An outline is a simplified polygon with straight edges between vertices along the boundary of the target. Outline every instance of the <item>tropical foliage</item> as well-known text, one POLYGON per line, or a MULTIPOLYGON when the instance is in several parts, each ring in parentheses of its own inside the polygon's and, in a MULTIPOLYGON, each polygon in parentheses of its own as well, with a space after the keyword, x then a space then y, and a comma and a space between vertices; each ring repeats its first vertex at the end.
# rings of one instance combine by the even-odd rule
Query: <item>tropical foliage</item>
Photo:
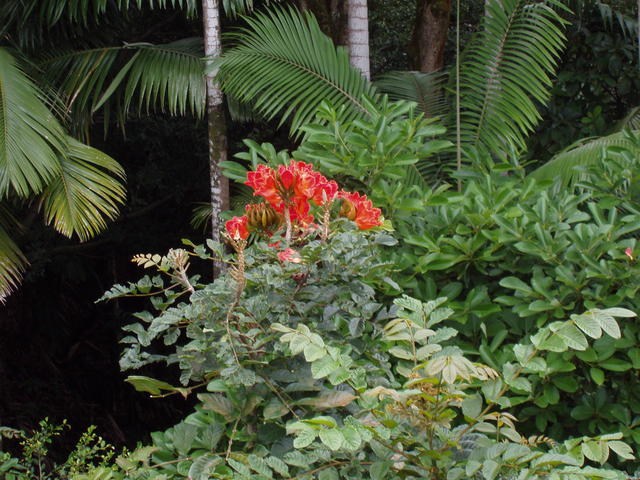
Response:
POLYGON ((45 94, 27 75, 15 56, 8 49, 0 48, 0 136, 0 194, 5 212, 1 219, 0 234, 3 249, 0 261, 0 300, 4 298, 18 282, 27 261, 8 232, 16 230, 17 221, 10 212, 18 204, 31 201, 44 212, 45 220, 66 236, 76 236, 84 241, 105 228, 107 219, 112 219, 118 214, 118 206, 124 201, 125 191, 122 182, 124 174, 121 166, 107 155, 68 136, 63 127, 50 110, 45 94))
MULTIPOLYGON (((197 410, 174 428, 153 434, 154 445, 120 457, 116 466, 97 466, 75 479, 165 478, 295 478, 317 474, 324 478, 467 478, 481 472, 485 479, 514 474, 526 478, 625 478, 622 472, 585 465, 604 465, 614 452, 622 459, 633 459, 632 450, 619 433, 592 434, 555 442, 547 436, 520 434, 513 408, 540 401, 534 393, 550 374, 569 355, 585 355, 601 341, 608 345, 621 340, 630 323, 615 320, 636 316, 624 308, 591 309, 513 331, 518 340, 505 353, 509 358, 492 366, 470 359, 461 347, 458 304, 442 296, 425 302, 404 295, 387 304, 376 291, 393 281, 386 276, 391 265, 382 261, 384 247, 397 245, 394 237, 383 231, 359 231, 347 218, 332 219, 331 210, 343 216, 350 208, 326 205, 319 225, 297 223, 297 236, 287 239, 287 222, 271 222, 269 245, 260 238, 247 247, 248 230, 257 233, 251 214, 227 223, 228 238, 237 255, 224 254, 220 245, 197 246, 187 242, 190 249, 173 249, 166 255, 139 255, 134 262, 157 271, 137 282, 114 286, 103 299, 134 295, 150 296, 153 309, 136 314, 137 322, 125 327, 127 346, 121 362, 122 369, 136 369, 160 361, 180 368, 180 385, 139 375, 127 377, 136 389, 157 396, 198 394, 197 410), (188 273, 190 258, 212 259, 220 256, 233 265, 228 276, 208 285, 188 273), (158 342, 172 349, 165 355, 152 347, 158 342)), ((326 193, 331 183, 305 166, 294 162, 277 165, 275 170, 261 164, 246 180, 260 196, 285 198, 283 187, 293 192, 326 193)), ((507 287, 522 281, 506 276, 502 282, 507 287)))
MULTIPOLYGON (((239 183, 221 244, 213 241, 133 257, 134 263, 152 273, 137 281, 116 284, 100 299, 149 305, 122 328, 121 370, 132 371, 126 382, 156 399, 186 397, 196 406, 174 426, 152 434, 150 441, 119 453, 89 429, 66 462, 49 460, 49 446, 63 429, 45 421, 31 433, 0 427, 0 436, 20 446, 11 453, 0 452, 0 476, 10 479, 155 480, 226 478, 412 479, 513 478, 624 479, 637 467, 640 415, 636 369, 640 368, 640 327, 636 324, 640 225, 638 103, 630 91, 636 79, 621 63, 634 49, 609 40, 632 34, 635 25, 625 14, 599 4, 599 24, 610 36, 566 25, 575 19, 562 1, 488 0, 481 25, 456 58, 458 68, 434 74, 390 72, 371 84, 349 65, 346 49, 334 46, 312 14, 281 6, 239 20, 246 26, 227 36, 231 46, 220 59, 202 59, 200 38, 115 45, 109 35, 88 39, 98 27, 110 27, 114 12, 125 21, 142 8, 174 6, 195 14, 192 2, 26 1, 5 2, 0 11, 6 18, 0 37, 13 48, 0 47, 0 275, 1 295, 17 284, 27 261, 14 238, 21 227, 19 214, 34 206, 59 233, 85 241, 102 231, 124 201, 123 169, 115 160, 86 144, 94 119, 105 126, 152 110, 201 117, 205 110, 204 72, 213 73, 228 95, 233 118, 277 120, 290 125, 290 150, 246 139, 245 150, 223 165, 227 176, 239 183), (607 58, 606 74, 588 81, 567 74, 552 82, 567 34, 615 48, 607 58), (588 110, 578 112, 579 128, 562 130, 542 146, 529 137, 543 118, 545 104, 565 86, 588 100, 588 110), (228 264, 227 275, 206 281, 209 262, 228 264), (528 147, 552 160, 529 167, 528 147), (38 49, 50 38, 57 38, 60 49, 38 49), (590 135, 567 147, 561 141, 590 135), (80 51, 71 44, 86 38, 80 51), (625 111, 610 112, 619 103, 625 111)), ((230 19, 252 11, 257 4, 248 0, 222 1, 230 19)), ((556 96, 549 109, 571 110, 556 96)), ((570 56, 580 48, 568 43, 570 56)))

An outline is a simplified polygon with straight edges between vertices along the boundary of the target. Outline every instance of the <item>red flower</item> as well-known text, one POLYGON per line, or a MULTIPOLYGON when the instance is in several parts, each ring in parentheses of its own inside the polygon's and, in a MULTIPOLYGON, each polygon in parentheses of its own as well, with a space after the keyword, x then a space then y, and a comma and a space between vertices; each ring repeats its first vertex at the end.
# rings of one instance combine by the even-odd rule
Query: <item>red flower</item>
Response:
POLYGON ((299 263, 303 262, 299 254, 296 250, 290 248, 286 248, 286 249, 278 253, 279 260, 283 262, 299 263))
POLYGON ((278 190, 278 183, 276 177, 276 172, 272 169, 263 164, 259 164, 255 172, 248 172, 245 184, 254 189, 254 196, 263 196, 273 207, 281 206, 283 200, 278 190))
POLYGON ((633 250, 631 248, 627 248, 626 250, 625 248, 625 255, 628 256, 629 259, 632 260, 634 259, 633 254, 633 250))
POLYGON ((323 177, 325 183, 320 183, 316 189, 315 194, 314 192, 313 200, 317 205, 322 206, 327 202, 329 203, 333 201, 336 196, 338 192, 339 188, 336 182, 332 180, 328 181, 323 177))
POLYGON ((340 191, 337 197, 342 199, 344 203, 341 212, 342 215, 354 221, 360 230, 366 230, 382 224, 381 215, 381 210, 373 207, 372 202, 367 199, 366 195, 361 195, 357 192, 352 193, 344 191, 340 191))
POLYGON ((285 205, 290 206, 300 203, 300 199, 312 200, 319 205, 324 204, 323 195, 330 201, 338 189, 337 183, 328 181, 322 174, 313 170, 313 165, 291 160, 288 165, 279 165, 276 171, 262 164, 259 165, 255 172, 249 172, 245 184, 254 189, 254 195, 259 195, 265 198, 277 211, 282 211, 285 205))
POLYGON ((247 221, 248 220, 246 216, 238 217, 237 216, 226 222, 225 228, 228 234, 232 239, 236 240, 243 239, 243 240, 248 238, 247 221))

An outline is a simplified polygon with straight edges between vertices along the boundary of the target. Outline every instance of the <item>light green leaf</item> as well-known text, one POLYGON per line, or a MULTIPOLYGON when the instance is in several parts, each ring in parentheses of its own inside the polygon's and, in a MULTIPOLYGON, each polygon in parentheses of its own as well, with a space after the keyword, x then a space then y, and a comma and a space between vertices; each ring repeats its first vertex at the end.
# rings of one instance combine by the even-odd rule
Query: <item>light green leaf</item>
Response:
POLYGON ((324 429, 320 431, 319 436, 322 443, 332 450, 335 451, 340 449, 343 445, 344 441, 344 437, 341 431, 337 429, 324 429))
POLYGON ((318 432, 314 430, 308 429, 310 430, 303 430, 299 432, 294 440, 293 444, 294 448, 300 449, 306 447, 312 443, 316 439, 318 432))
POLYGON ((626 443, 622 441, 614 440, 607 443, 608 447, 612 450, 621 458, 625 460, 632 460, 636 458, 633 454, 633 449, 626 443))

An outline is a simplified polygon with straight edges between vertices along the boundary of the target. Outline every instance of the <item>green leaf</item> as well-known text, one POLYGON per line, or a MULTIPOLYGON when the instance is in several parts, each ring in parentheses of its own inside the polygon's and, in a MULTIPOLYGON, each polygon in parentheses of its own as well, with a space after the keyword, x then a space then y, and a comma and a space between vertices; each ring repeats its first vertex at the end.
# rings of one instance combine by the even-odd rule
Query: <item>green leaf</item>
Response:
POLYGON ((327 355, 327 353, 324 347, 314 344, 309 344, 304 347, 304 355, 307 362, 313 362, 327 355))
POLYGON ((362 439, 360 435, 354 427, 348 426, 341 429, 341 432, 343 436, 343 446, 346 450, 355 451, 359 450, 362 443, 362 439))
POLYGON ((596 441, 587 441, 582 444, 581 449, 582 453, 590 460, 604 464, 608 457, 608 448, 600 442, 596 441))
POLYGON ((591 367, 589 371, 592 379, 597 385, 601 385, 603 384, 605 380, 605 376, 604 372, 600 368, 592 367, 591 367))
POLYGON ((277 398, 273 397, 267 404, 264 409, 263 415, 266 420, 280 418, 288 412, 288 408, 280 401, 277 398))
POLYGON ((347 406, 357 397, 347 391, 335 390, 322 392, 318 397, 302 399, 294 403, 297 405, 308 405, 312 406, 316 409, 320 410, 347 406))
POLYGON ((590 337, 595 339, 600 338, 602 334, 602 330, 599 323, 593 315, 587 314, 577 316, 573 319, 577 327, 581 329, 584 333, 590 337))
POLYGON ((372 463, 369 469, 371 480, 385 480, 386 476, 394 462, 388 461, 377 461, 372 463))
POLYGON ((169 383, 144 376, 129 376, 124 380, 129 383, 138 391, 150 393, 152 395, 161 395, 163 391, 169 391, 171 392, 181 390, 169 384, 169 383))
POLYGON ((321 471, 318 475, 318 480, 339 480, 340 477, 336 469, 332 467, 333 468, 328 468, 321 471))
POLYGON ((484 461, 482 468, 482 474, 485 479, 490 480, 495 479, 500 469, 500 465, 495 461, 490 459, 484 461))
POLYGON ((604 312, 597 312, 596 317, 603 331, 612 337, 617 339, 621 338, 621 332, 617 322, 613 317, 603 313, 604 312))
POLYGON ((324 429, 320 431, 319 436, 322 443, 332 450, 335 451, 340 449, 343 445, 345 439, 341 431, 337 429, 324 429))
POLYGON ((188 474, 190 479, 195 480, 206 480, 210 478, 214 471, 215 467, 222 462, 222 457, 210 453, 206 453, 195 459, 190 468, 188 474))
POLYGON ((197 396, 199 400, 203 402, 203 407, 204 409, 213 411, 221 415, 226 418, 231 417, 235 410, 232 403, 226 396, 219 394, 213 394, 210 393, 206 394, 198 394, 197 396))
POLYGON ((625 460, 634 460, 635 456, 633 454, 633 450, 627 443, 620 441, 614 440, 607 443, 608 447, 612 450, 621 458, 625 460))
POLYGON ((311 369, 312 375, 314 379, 318 379, 323 378, 329 375, 340 367, 339 363, 334 360, 329 356, 326 356, 316 361, 311 364, 311 369))
POLYGON ((294 448, 300 449, 306 447, 312 443, 316 439, 318 432, 314 430, 309 429, 307 430, 303 430, 299 432, 294 440, 293 444, 294 448))
POLYGON ((555 334, 562 338, 568 347, 577 350, 586 350, 588 346, 588 342, 585 336, 580 331, 576 326, 571 323, 567 322, 564 326, 555 332, 555 334))
POLYGON ((576 392, 579 388, 579 384, 575 377, 568 375, 555 375, 551 377, 551 379, 554 385, 560 389, 566 392, 572 393, 576 392))
POLYGON ((470 396, 464 399, 461 406, 463 414, 467 417, 474 419, 478 417, 482 410, 482 406, 483 404, 481 395, 477 394, 476 395, 470 396))
POLYGON ((506 277, 501 279, 499 283, 500 286, 518 291, 527 294, 532 294, 533 292, 530 286, 525 283, 521 280, 515 277, 506 277))
POLYGON ((600 362, 598 362, 598 366, 606 370, 618 372, 624 372, 630 370, 632 367, 631 363, 625 361, 614 357, 610 358, 600 362))

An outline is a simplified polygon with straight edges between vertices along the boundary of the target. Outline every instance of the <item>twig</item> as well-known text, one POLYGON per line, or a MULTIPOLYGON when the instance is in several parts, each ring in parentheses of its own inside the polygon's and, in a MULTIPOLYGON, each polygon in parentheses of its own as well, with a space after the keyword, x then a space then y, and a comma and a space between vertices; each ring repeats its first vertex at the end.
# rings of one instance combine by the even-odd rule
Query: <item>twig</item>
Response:
POLYGON ((236 420, 230 436, 229 439, 228 446, 226 452, 225 459, 228 459, 231 453, 232 444, 233 444, 234 437, 237 431, 237 426, 239 422, 241 417, 239 416, 236 420))

